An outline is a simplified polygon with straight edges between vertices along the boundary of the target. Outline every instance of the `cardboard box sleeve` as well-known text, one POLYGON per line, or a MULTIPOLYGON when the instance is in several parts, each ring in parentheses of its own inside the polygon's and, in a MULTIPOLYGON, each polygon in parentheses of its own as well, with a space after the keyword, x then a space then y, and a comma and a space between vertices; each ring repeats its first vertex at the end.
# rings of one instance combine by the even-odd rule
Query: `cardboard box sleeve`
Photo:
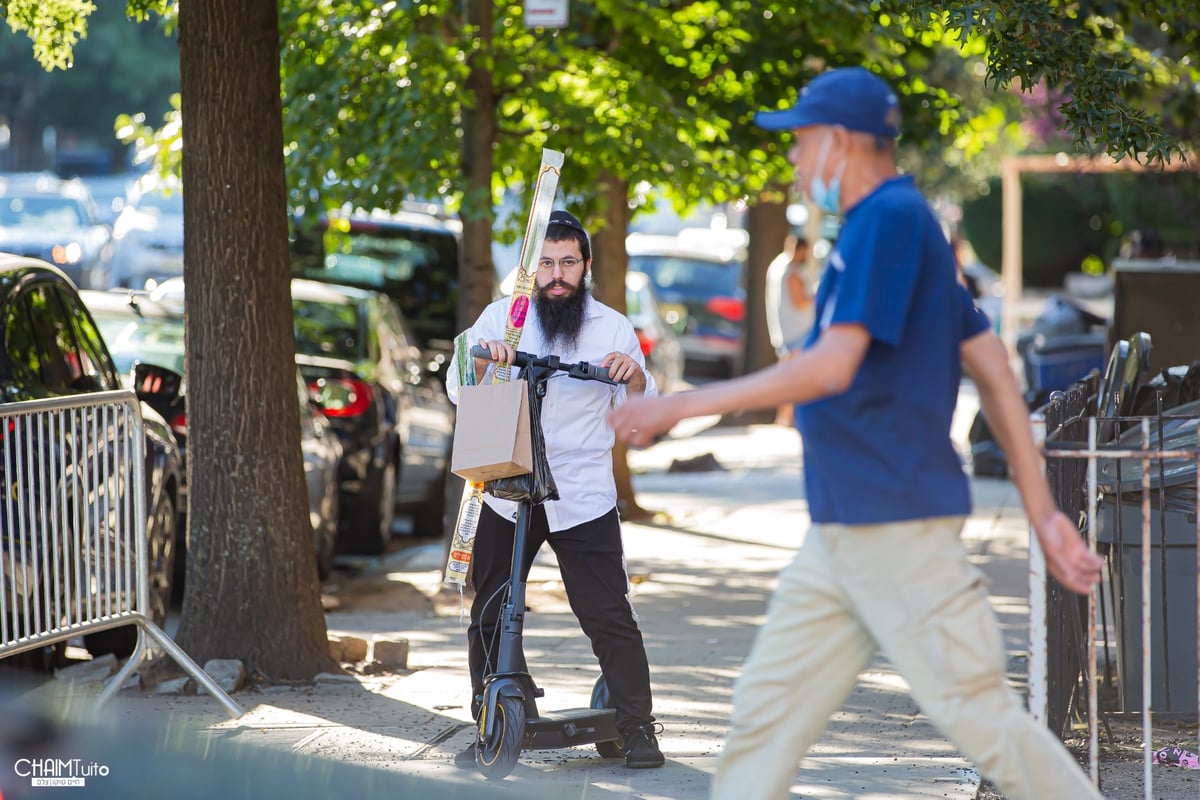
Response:
POLYGON ((516 381, 467 386, 460 389, 451 463, 451 472, 470 482, 481 482, 528 474, 533 467, 527 386, 525 381, 516 381))

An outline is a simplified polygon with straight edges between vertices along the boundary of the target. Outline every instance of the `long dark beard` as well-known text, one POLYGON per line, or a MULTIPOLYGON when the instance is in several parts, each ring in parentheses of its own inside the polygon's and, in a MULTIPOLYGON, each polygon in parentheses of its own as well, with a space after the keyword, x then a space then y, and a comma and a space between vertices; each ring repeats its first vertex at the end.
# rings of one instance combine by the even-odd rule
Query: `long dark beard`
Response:
POLYGON ((585 310, 588 294, 586 284, 581 283, 574 292, 564 297, 552 297, 547 292, 556 284, 552 283, 536 290, 535 311, 547 345, 564 353, 574 351, 579 339, 585 320, 585 310))

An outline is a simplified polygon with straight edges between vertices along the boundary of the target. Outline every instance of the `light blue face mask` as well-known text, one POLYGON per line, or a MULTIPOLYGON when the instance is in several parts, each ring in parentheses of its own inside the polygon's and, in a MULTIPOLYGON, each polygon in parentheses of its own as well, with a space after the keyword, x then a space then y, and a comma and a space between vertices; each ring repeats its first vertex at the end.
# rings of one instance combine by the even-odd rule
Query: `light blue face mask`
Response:
POLYGON ((835 171, 835 175, 827 185, 822 177, 826 160, 832 140, 832 132, 829 132, 824 140, 815 171, 809 186, 808 193, 811 200, 822 212, 829 214, 837 214, 841 213, 840 204, 840 187, 842 175, 846 165, 844 159, 835 171))

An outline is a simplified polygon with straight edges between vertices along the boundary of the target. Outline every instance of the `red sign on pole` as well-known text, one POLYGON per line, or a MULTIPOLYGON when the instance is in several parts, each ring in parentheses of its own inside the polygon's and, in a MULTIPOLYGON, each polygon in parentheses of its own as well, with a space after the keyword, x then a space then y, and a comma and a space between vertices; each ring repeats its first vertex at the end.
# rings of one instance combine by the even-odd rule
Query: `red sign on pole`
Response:
POLYGON ((569 0, 525 0, 524 7, 524 19, 526 28, 562 28, 568 25, 568 16, 569 0))

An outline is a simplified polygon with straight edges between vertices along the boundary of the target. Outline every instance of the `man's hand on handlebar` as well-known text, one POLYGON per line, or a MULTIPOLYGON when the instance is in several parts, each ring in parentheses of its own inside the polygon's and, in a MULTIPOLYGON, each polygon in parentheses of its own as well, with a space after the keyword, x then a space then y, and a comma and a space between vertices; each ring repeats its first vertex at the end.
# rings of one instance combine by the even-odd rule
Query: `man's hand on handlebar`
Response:
POLYGON ((515 350, 504 341, 494 340, 486 340, 481 338, 478 343, 480 347, 487 349, 490 354, 490 358, 483 358, 475 357, 476 369, 486 369, 490 360, 500 364, 512 364, 515 358, 515 350))
POLYGON ((480 343, 471 349, 471 354, 475 361, 477 377, 481 378, 488 362, 511 364, 524 369, 531 367, 541 370, 557 371, 565 373, 574 379, 604 382, 612 385, 627 384, 636 394, 644 391, 646 384, 646 375, 637 362, 627 355, 619 352, 610 353, 599 366, 583 361, 572 363, 563 362, 555 355, 538 356, 534 354, 515 350, 502 341, 480 339, 480 343), (613 376, 608 365, 615 364, 631 377, 613 376))
POLYGON ((618 351, 614 351, 605 356, 600 363, 601 367, 607 368, 610 377, 618 382, 627 383, 631 392, 638 393, 644 391, 646 385, 645 374, 641 367, 634 358, 625 353, 618 351))

